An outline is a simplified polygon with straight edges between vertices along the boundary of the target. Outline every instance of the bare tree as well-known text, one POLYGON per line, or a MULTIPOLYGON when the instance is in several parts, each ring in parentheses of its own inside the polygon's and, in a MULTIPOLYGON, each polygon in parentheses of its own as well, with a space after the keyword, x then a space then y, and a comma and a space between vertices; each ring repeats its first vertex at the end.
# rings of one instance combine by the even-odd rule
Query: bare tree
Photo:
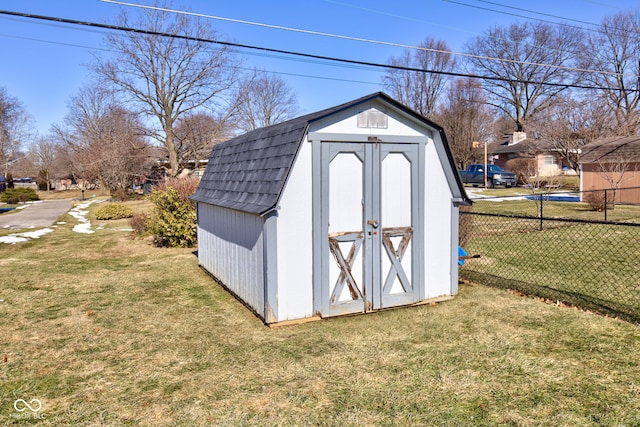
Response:
POLYGON ((449 144, 459 169, 465 169, 471 163, 478 160, 481 150, 472 147, 473 142, 487 142, 491 136, 493 117, 490 111, 480 85, 475 79, 457 79, 448 89, 443 103, 434 119, 441 123, 445 130, 449 144))
POLYGON ((640 81, 638 77, 640 73, 640 34, 638 30, 640 26, 640 18, 637 12, 622 12, 603 19, 598 31, 590 32, 587 42, 587 53, 582 60, 583 67, 602 71, 598 73, 587 73, 586 80, 605 89, 600 92, 602 98, 613 113, 612 121, 618 135, 636 135, 640 129, 640 81))
MULTIPOLYGON (((611 201, 611 206, 615 208, 615 203, 618 191, 626 180, 624 175, 628 172, 637 172, 637 163, 633 163, 630 157, 627 157, 620 154, 615 154, 613 155, 608 155, 605 159, 599 158, 597 162, 600 175, 608 184, 613 193, 613 197, 611 201)), ((609 200, 605 202, 609 205, 609 200)))
POLYGON ((467 45, 467 52, 471 55, 467 60, 469 71, 481 76, 490 77, 482 80, 483 86, 488 95, 490 104, 507 114, 514 122, 518 130, 522 130, 528 119, 547 107, 555 96, 568 88, 562 85, 578 82, 581 74, 568 69, 574 64, 581 49, 581 31, 573 27, 553 25, 541 22, 535 23, 528 22, 521 24, 513 24, 508 27, 493 27, 486 35, 478 37, 467 45))
POLYGON ((450 54, 450 49, 445 41, 428 37, 418 46, 421 50, 406 50, 400 57, 392 57, 388 63, 393 66, 416 68, 422 71, 408 71, 391 68, 383 78, 383 83, 385 87, 395 99, 413 109, 424 117, 431 119, 436 112, 436 105, 447 82, 447 76, 437 72, 449 72, 454 70, 456 66, 455 58, 450 54))
POLYGON ((241 129, 246 132, 262 127, 273 125, 293 118, 298 111, 296 95, 281 77, 263 72, 256 72, 242 84, 241 92, 238 98, 238 104, 235 119, 236 125, 241 129))
POLYGON ((136 114, 130 112, 115 103, 110 92, 96 86, 89 86, 81 90, 79 94, 71 98, 69 105, 69 112, 65 118, 65 127, 55 127, 55 135, 69 150, 69 158, 73 167, 73 173, 76 177, 90 182, 96 180, 104 187, 115 193, 127 189, 138 175, 144 174, 149 164, 149 146, 139 131, 142 126, 136 114))
POLYGON ((238 79, 237 62, 231 50, 223 46, 213 46, 203 40, 217 39, 217 33, 205 22, 189 15, 174 14, 156 9, 143 9, 135 20, 124 11, 117 20, 120 26, 141 29, 155 34, 132 32, 107 35, 106 47, 119 53, 108 59, 97 57, 93 69, 96 74, 114 86, 135 105, 138 111, 152 118, 155 124, 149 134, 163 145, 168 151, 171 177, 179 173, 178 148, 175 139, 175 124, 182 115, 206 108, 225 111, 221 115, 227 117, 231 107, 224 104, 224 96, 238 79), (163 37, 157 33, 168 34, 163 37))
POLYGON ((45 181, 46 191, 51 191, 51 180, 55 173, 54 168, 56 164, 56 158, 58 151, 58 146, 47 137, 39 137, 31 147, 30 156, 34 164, 38 169, 38 176, 45 181))
POLYGON ((17 153, 14 160, 10 162, 10 169, 12 177, 33 177, 37 176, 39 171, 38 167, 35 162, 35 158, 32 153, 31 148, 26 151, 22 150, 17 153))
POLYGON ((2 168, 2 172, 5 177, 8 175, 11 164, 19 159, 20 148, 30 139, 31 135, 29 130, 30 126, 31 118, 26 112, 21 102, 16 98, 9 95, 5 88, 0 87, 0 163, 2 168))
POLYGON ((558 96, 547 109, 541 112, 532 119, 531 125, 538 137, 551 143, 552 147, 565 161, 570 168, 579 173, 580 169, 579 162, 579 154, 582 147, 598 138, 606 136, 612 133, 610 112, 606 105, 595 98, 586 98, 582 100, 566 96, 558 96))
POLYGON ((176 142, 180 164, 184 166, 191 161, 195 162, 196 169, 200 160, 207 159, 214 145, 231 137, 232 134, 229 123, 215 118, 213 116, 203 113, 196 113, 194 114, 184 114, 177 122, 175 128, 175 134, 176 142))

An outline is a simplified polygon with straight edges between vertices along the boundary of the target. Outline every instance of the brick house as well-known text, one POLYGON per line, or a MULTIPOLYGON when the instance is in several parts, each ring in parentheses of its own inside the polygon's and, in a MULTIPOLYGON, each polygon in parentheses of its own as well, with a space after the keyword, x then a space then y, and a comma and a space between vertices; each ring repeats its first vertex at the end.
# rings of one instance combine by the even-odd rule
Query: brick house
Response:
POLYGON ((488 146, 488 153, 493 156, 493 163, 504 168, 507 162, 512 159, 523 158, 534 159, 536 163, 536 176, 554 176, 566 173, 565 168, 566 165, 558 150, 552 143, 545 140, 528 138, 526 132, 518 131, 509 134, 505 134, 502 142, 496 143, 488 146))

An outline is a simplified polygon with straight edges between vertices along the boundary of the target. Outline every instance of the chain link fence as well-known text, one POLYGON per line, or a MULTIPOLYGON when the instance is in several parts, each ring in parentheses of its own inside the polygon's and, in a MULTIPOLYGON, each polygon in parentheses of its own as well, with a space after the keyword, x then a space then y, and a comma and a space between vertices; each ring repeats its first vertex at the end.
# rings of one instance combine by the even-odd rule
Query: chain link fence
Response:
POLYGON ((640 205, 613 201, 628 191, 638 192, 638 189, 620 189, 601 208, 586 200, 592 192, 582 194, 571 193, 476 199, 472 208, 460 210, 460 245, 470 254, 480 254, 480 258, 468 260, 460 269, 460 278, 486 285, 517 290, 523 293, 566 303, 586 309, 640 323, 640 205))

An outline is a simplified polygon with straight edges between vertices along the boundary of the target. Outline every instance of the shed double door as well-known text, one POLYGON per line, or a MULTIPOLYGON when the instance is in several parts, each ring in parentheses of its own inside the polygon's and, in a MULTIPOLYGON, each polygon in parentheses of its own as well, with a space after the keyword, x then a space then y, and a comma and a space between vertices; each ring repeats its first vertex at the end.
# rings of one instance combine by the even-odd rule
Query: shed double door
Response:
POLYGON ((322 230, 322 285, 320 315, 329 316, 365 312, 394 306, 411 304, 421 300, 423 292, 419 285, 423 238, 420 217, 420 144, 331 142, 322 144, 321 152, 322 200, 321 218, 322 230))

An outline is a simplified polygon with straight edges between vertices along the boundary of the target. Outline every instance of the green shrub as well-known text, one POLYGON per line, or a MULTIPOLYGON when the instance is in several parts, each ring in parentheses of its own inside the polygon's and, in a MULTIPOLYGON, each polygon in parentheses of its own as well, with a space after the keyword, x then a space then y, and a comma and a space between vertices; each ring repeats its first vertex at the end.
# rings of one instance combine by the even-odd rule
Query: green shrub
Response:
POLYGON ((194 247, 197 242, 197 232, 195 203, 188 198, 196 191, 198 181, 191 178, 182 178, 168 181, 152 192, 150 196, 151 201, 155 205, 153 214, 147 221, 148 230, 154 237, 154 244, 158 246, 181 247, 194 247))
POLYGON ((99 208, 96 212, 96 219, 101 220, 114 220, 118 219, 129 218, 133 216, 132 209, 128 206, 123 204, 117 203, 111 203, 99 208))
POLYGON ((31 188, 8 188, 0 197, 0 201, 10 204, 15 204, 23 202, 39 200, 39 198, 35 190, 31 188))

